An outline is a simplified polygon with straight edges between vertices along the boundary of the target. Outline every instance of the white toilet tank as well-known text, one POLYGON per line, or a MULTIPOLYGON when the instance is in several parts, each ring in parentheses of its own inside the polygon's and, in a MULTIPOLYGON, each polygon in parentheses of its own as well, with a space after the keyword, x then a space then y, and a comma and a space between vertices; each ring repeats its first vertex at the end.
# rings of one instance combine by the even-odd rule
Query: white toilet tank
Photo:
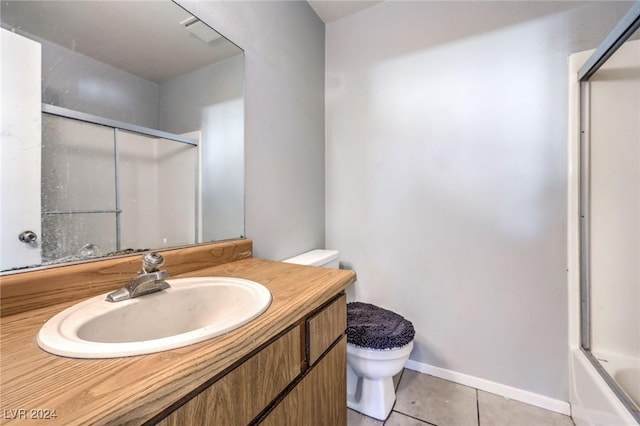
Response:
POLYGON ((282 262, 296 264, 312 266, 316 266, 339 269, 339 262, 338 258, 339 252, 335 250, 316 249, 282 261, 282 262))

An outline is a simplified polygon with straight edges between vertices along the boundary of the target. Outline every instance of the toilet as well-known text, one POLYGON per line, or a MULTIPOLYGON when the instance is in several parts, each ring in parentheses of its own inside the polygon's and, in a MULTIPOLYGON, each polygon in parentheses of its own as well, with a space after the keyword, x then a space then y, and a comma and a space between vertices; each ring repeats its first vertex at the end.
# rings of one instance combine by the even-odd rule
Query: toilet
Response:
MULTIPOLYGON (((347 304, 347 407, 378 420, 386 420, 392 409, 396 399, 393 377, 401 372, 412 350, 415 333, 412 323, 393 312, 371 304, 359 302, 352 302, 347 304)), ((338 252, 334 250, 314 250, 285 260, 283 262, 296 264, 338 268, 338 252)))

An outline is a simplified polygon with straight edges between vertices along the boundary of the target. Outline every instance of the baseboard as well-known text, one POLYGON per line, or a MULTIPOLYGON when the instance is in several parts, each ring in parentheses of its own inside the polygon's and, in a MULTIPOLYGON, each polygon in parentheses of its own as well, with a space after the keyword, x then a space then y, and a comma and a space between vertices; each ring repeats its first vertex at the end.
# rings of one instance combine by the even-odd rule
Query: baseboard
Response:
POLYGON ((570 404, 565 401, 558 400, 538 394, 480 378, 418 362, 409 359, 404 367, 409 369, 451 381, 460 384, 498 395, 545 409, 567 415, 571 414, 570 404))

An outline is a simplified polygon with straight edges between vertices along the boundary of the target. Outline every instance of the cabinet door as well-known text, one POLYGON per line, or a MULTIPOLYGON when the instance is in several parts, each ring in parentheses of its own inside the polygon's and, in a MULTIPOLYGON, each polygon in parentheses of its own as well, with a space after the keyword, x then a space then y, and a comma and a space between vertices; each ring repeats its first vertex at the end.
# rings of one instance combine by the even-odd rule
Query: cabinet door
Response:
POLYGON ((302 362, 301 341, 302 332, 299 325, 226 375, 162 420, 159 424, 165 426, 188 426, 206 425, 219 426, 247 425, 282 391, 300 374, 302 362))
POLYGON ((346 336, 343 336, 331 350, 323 357, 288 395, 267 416, 260 424, 266 426, 298 425, 331 426, 345 426, 347 414, 346 399, 346 336))

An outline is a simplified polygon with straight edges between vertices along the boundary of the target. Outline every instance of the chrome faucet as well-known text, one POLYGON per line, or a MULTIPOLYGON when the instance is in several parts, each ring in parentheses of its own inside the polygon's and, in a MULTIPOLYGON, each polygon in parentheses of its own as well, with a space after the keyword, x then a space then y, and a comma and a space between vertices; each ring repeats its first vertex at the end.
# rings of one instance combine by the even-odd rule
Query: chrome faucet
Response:
POLYGON ((142 260, 142 269, 137 276, 130 281, 123 287, 107 295, 106 300, 110 302, 116 302, 133 298, 147 294, 163 290, 171 286, 164 280, 169 276, 168 271, 157 269, 164 263, 164 259, 160 254, 153 252, 146 253, 142 260))

